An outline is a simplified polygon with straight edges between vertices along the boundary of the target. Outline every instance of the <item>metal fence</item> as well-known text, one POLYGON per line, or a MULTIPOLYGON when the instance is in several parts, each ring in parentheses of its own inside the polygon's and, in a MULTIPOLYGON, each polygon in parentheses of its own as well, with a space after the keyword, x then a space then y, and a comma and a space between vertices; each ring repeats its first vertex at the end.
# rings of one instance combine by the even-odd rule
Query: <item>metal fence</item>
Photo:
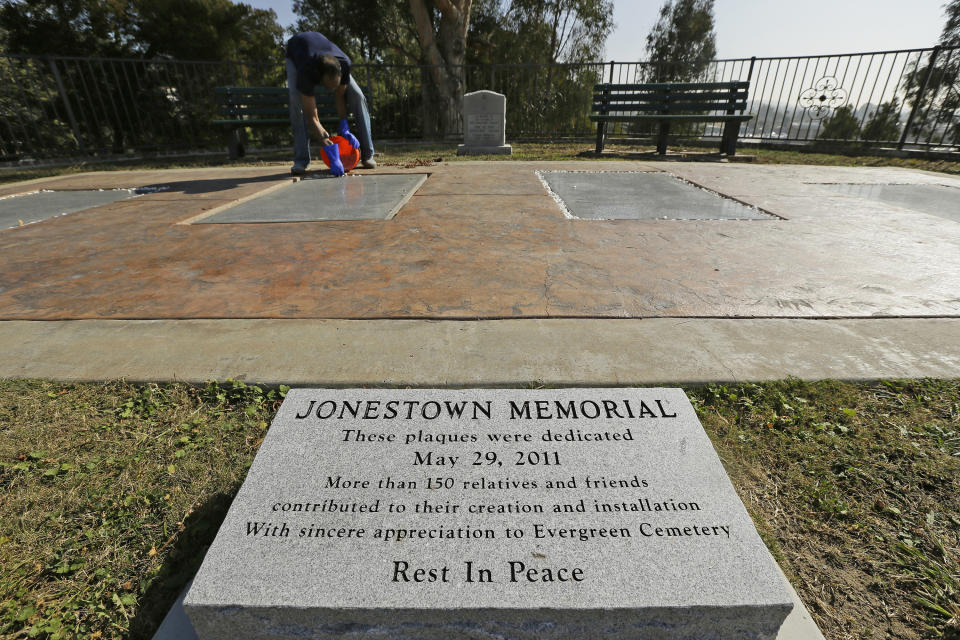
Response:
MULTIPOLYGON (((217 149, 225 147, 225 133, 210 124, 217 114, 213 88, 224 85, 283 86, 286 77, 281 62, 257 63, 0 55, 0 160, 217 149)), ((960 152, 960 48, 937 48, 799 57, 716 60, 695 80, 712 81, 749 80, 751 85, 748 112, 756 116, 741 128, 742 139, 765 143, 804 145, 834 143, 960 152)), ((633 83, 664 80, 662 66, 649 62, 607 62, 580 64, 501 64, 464 66, 461 71, 466 91, 490 89, 507 95, 507 137, 512 140, 540 140, 590 137, 596 129, 589 119, 593 85, 599 82, 633 83)), ((354 76, 368 91, 377 139, 413 139, 422 138, 429 102, 424 97, 430 67, 413 65, 355 65, 354 76)), ((283 126, 249 131, 254 145, 273 146, 289 144, 290 133, 283 126)), ((622 124, 608 130, 613 139, 642 139, 652 133, 643 127, 622 124)), ((720 136, 717 125, 707 124, 681 131, 682 135, 708 139, 720 136)))

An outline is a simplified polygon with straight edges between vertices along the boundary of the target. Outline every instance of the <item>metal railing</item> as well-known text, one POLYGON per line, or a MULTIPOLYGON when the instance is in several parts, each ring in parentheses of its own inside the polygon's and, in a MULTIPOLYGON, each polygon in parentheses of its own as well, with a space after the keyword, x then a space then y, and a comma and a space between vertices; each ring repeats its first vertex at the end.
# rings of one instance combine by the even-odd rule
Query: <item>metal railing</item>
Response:
MULTIPOLYGON (((0 160, 215 149, 225 147, 225 133, 209 123, 217 116, 213 88, 224 85, 283 86, 286 77, 281 62, 257 63, 0 55, 0 160)), ((914 149, 960 151, 960 52, 959 48, 936 48, 799 57, 715 60, 694 80, 713 81, 750 80, 748 112, 756 117, 742 126, 741 138, 761 143, 870 145, 914 149)), ((577 64, 498 64, 465 66, 460 70, 466 91, 490 89, 507 95, 507 137, 513 141, 591 137, 596 129, 589 119, 593 85, 599 82, 631 83, 663 80, 663 68, 652 62, 608 62, 577 64)), ((415 139, 423 137, 431 102, 424 97, 430 67, 413 65, 356 65, 353 73, 359 83, 369 88, 376 138, 415 139)), ((274 146, 290 144, 290 133, 282 127, 250 129, 253 144, 274 146)), ((652 132, 636 125, 621 124, 607 131, 612 139, 642 139, 652 132)), ((705 124, 679 132, 688 136, 709 139, 720 135, 717 125, 705 124)), ((447 136, 460 137, 462 128, 447 136)))

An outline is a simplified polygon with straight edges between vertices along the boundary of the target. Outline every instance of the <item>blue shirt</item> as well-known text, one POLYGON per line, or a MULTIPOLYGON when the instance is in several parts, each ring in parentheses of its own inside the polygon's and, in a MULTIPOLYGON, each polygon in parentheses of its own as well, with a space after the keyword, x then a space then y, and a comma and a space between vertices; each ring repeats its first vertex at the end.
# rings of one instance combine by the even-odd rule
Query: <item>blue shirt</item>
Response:
POLYGON ((340 62, 341 74, 341 85, 348 85, 350 78, 351 61, 344 52, 324 36, 316 32, 302 32, 291 37, 286 46, 286 57, 292 60, 297 70, 296 88, 302 95, 313 96, 315 85, 323 86, 320 68, 321 57, 328 55, 333 56, 340 62))

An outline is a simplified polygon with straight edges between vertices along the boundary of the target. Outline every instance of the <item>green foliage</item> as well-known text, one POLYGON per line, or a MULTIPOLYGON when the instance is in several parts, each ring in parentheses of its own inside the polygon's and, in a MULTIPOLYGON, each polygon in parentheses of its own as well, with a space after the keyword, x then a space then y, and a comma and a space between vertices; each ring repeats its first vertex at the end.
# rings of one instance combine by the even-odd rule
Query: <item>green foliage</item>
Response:
POLYGON ((6 31, 6 48, 8 53, 42 54, 53 54, 69 56, 128 56, 133 54, 136 48, 133 41, 134 19, 132 2, 128 0, 71 0, 63 2, 51 2, 47 0, 6 0, 0 7, 0 30, 6 31))
MULTIPOLYGON (((613 6, 609 0, 482 0, 474 4, 468 41, 467 64, 512 63, 518 62, 544 64, 593 62, 602 58, 604 44, 613 26, 612 16, 613 6)), ((509 72, 494 75, 492 88, 487 78, 477 78, 468 84, 475 88, 488 87, 505 94, 511 107, 507 111, 507 135, 559 132, 587 128, 593 85, 600 79, 596 68, 550 66, 541 71, 527 72, 522 68, 511 68, 509 72)))
POLYGON ((281 55, 282 28, 276 23, 276 14, 271 10, 255 9, 245 4, 235 4, 229 0, 134 0, 137 8, 137 40, 142 43, 145 57, 164 56, 185 60, 265 60, 278 59, 281 55))
POLYGON ((219 145, 223 132, 207 126, 214 114, 213 89, 216 85, 248 81, 258 85, 279 81, 282 33, 273 13, 225 0, 74 0, 64 3, 17 0, 0 5, 0 28, 8 28, 10 48, 15 53, 87 56, 149 56, 151 60, 138 63, 24 58, 0 59, 0 116, 8 127, 17 128, 3 145, 3 153, 14 156, 50 153, 61 155, 86 151, 124 153, 132 148, 147 151, 161 147, 219 145), (248 57, 276 61, 274 65, 211 65, 198 72, 164 61, 169 57, 232 60, 248 57), (73 107, 80 141, 75 138, 64 101, 73 107), (59 69, 65 95, 61 95, 53 71, 53 64, 59 69))
POLYGON ((26 58, 4 58, 0 59, 0 120, 5 121, 12 136, 7 137, 0 152, 0 158, 4 151, 15 157, 26 151, 30 144, 53 149, 72 149, 76 147, 69 124, 59 117, 62 112, 54 106, 59 99, 59 93, 45 61, 26 58))
POLYGON ((960 145, 960 49, 948 49, 952 47, 960 47, 960 0, 951 0, 944 7, 946 20, 938 44, 944 48, 932 63, 928 60, 926 64, 919 64, 919 60, 914 61, 913 70, 905 75, 903 83, 907 103, 914 110, 914 119, 907 135, 923 142, 929 140, 935 142, 942 140, 948 144, 960 145))
MULTIPOLYGON (((466 48, 466 64, 580 62, 595 61, 602 58, 604 44, 613 27, 611 0, 475 0, 472 5, 466 48)), ((407 0, 294 0, 293 6, 298 18, 295 31, 321 31, 357 61, 416 64, 423 60, 407 0)))
POLYGON ((659 19, 647 36, 646 55, 650 64, 648 81, 655 82, 682 81, 695 81, 702 75, 716 55, 713 9, 713 0, 666 0, 660 11, 659 19))
POLYGON ((881 104, 873 115, 863 127, 860 135, 863 140, 872 141, 889 141, 898 140, 900 135, 899 118, 899 108, 896 99, 889 102, 881 104))
POLYGON ((960 0, 950 0, 944 7, 946 19, 939 42, 940 45, 948 47, 955 47, 960 46, 960 0))
POLYGON ((294 28, 296 32, 319 31, 338 45, 355 62, 416 64, 420 61, 421 55, 407 0, 293 0, 293 11, 299 18, 294 28))
POLYGON ((231 408, 240 407, 246 412, 251 414, 266 410, 275 410, 282 401, 289 389, 287 385, 281 385, 277 388, 265 388, 259 385, 248 385, 241 381, 228 379, 222 383, 215 381, 209 381, 200 392, 200 397, 209 404, 218 408, 227 407, 231 408))
POLYGON ((161 407, 168 403, 162 389, 157 385, 147 385, 135 390, 134 394, 123 400, 115 410, 118 419, 136 418, 147 419, 157 414, 161 407))
POLYGON ((7 31, 8 52, 44 55, 115 57, 166 56, 174 58, 207 60, 276 59, 280 51, 282 31, 272 10, 261 10, 242 3, 235 4, 229 0, 76 0, 51 3, 46 0, 7 0, 0 9, 0 30, 7 31))
POLYGON ((825 140, 853 140, 857 138, 860 132, 860 127, 853 110, 852 106, 846 105, 836 109, 830 117, 824 120, 823 125, 817 138, 825 140))
POLYGON ((606 0, 487 0, 476 3, 471 24, 468 63, 569 63, 594 62, 602 59, 604 44, 613 28, 613 2, 606 0))
MULTIPOLYGON (((490 74, 488 70, 473 65, 596 61, 602 57, 604 43, 613 27, 612 16, 613 3, 609 0, 475 0, 472 5, 464 59, 467 66, 465 77, 467 89, 489 88, 506 94, 512 107, 508 111, 507 136, 523 127, 525 131, 569 131, 589 124, 588 116, 592 86, 598 80, 592 69, 553 67, 543 73, 523 71, 490 74)), ((295 0, 294 8, 299 18, 296 30, 318 30, 328 36, 356 60, 390 63, 420 63, 423 59, 407 0, 390 0, 382 2, 343 0, 295 0)), ((410 111, 421 114, 434 97, 419 87, 427 76, 398 68, 394 74, 364 79, 376 97, 378 119, 385 123, 410 111)))

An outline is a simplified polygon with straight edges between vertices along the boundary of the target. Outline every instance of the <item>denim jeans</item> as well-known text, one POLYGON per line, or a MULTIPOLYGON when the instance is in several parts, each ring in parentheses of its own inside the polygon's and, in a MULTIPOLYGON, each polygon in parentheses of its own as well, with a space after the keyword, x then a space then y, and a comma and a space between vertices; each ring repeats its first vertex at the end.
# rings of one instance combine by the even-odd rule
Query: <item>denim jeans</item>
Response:
MULTIPOLYGON (((291 125, 294 139, 294 162, 305 167, 310 164, 309 133, 308 123, 302 108, 301 95, 296 86, 297 70, 291 59, 287 58, 286 65, 289 96, 289 109, 291 125)), ((353 131, 359 141, 362 160, 370 159, 374 154, 371 131, 370 117, 365 97, 355 81, 351 76, 345 92, 345 99, 348 111, 353 113, 356 117, 356 125, 353 131)))

